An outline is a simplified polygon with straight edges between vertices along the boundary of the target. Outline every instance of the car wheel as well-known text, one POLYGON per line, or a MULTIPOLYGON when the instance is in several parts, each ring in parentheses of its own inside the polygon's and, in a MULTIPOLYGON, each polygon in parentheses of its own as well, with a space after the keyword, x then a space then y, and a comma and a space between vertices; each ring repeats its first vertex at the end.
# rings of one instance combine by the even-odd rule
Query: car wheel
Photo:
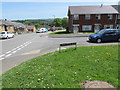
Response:
POLYGON ((118 42, 120 42, 120 38, 118 38, 118 42))
POLYGON ((103 41, 101 39, 96 39, 98 40, 95 42, 100 43, 103 41))
POLYGON ((8 35, 6 38, 7 39, 9 39, 8 35))

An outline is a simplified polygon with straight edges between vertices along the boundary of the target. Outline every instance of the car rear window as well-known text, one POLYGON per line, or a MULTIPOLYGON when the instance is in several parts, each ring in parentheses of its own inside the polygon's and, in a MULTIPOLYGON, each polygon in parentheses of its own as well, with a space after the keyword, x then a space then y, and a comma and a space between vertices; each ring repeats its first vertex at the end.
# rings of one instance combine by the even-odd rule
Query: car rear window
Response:
POLYGON ((1 32, 0 34, 5 34, 5 32, 1 32))
POLYGON ((7 34, 12 34, 12 32, 7 32, 7 34))

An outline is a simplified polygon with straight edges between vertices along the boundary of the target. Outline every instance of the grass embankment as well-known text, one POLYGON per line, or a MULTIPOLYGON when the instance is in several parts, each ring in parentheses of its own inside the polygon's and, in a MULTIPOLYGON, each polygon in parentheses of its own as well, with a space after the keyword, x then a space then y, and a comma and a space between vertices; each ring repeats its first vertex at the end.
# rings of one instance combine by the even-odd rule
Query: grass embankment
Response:
POLYGON ((57 52, 50 53, 33 59, 26 62, 10 70, 3 74, 3 88, 48 88, 82 88, 82 84, 80 84, 86 80, 97 80, 106 81, 116 87, 118 86, 118 46, 92 46, 90 47, 80 47, 76 49, 78 50, 73 50, 73 48, 67 49, 68 50, 63 50, 61 53, 57 52))
MULTIPOLYGON (((71 33, 66 31, 60 31, 56 32, 53 32, 48 35, 66 35, 73 34, 75 33, 71 33)), ((79 34, 94 34, 94 32, 82 32, 80 33, 76 33, 79 34)))
POLYGON ((72 34, 74 33, 70 33, 66 31, 56 31, 58 32, 53 32, 48 35, 64 35, 68 34, 72 34))

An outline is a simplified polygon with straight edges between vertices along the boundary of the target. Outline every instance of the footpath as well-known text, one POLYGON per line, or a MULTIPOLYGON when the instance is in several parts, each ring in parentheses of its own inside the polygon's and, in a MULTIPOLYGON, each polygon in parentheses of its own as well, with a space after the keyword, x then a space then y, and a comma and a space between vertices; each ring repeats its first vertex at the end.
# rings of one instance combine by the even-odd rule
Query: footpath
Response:
POLYGON ((71 34, 67 35, 48 35, 48 37, 53 38, 70 38, 83 37, 87 37, 91 34, 71 34))

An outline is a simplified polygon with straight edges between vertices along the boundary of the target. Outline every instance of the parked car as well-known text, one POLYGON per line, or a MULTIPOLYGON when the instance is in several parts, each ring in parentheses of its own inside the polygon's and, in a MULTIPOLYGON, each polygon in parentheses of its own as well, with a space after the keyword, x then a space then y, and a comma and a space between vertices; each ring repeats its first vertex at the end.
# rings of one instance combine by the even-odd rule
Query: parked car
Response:
POLYGON ((36 33, 41 33, 46 32, 46 28, 40 28, 36 30, 36 33))
POLYGON ((14 36, 15 35, 11 32, 4 31, 0 32, 0 38, 3 39, 13 38, 14 36))
POLYGON ((94 42, 100 43, 104 41, 116 41, 120 42, 120 29, 105 29, 101 30, 94 34, 91 34, 88 39, 89 41, 94 42))

